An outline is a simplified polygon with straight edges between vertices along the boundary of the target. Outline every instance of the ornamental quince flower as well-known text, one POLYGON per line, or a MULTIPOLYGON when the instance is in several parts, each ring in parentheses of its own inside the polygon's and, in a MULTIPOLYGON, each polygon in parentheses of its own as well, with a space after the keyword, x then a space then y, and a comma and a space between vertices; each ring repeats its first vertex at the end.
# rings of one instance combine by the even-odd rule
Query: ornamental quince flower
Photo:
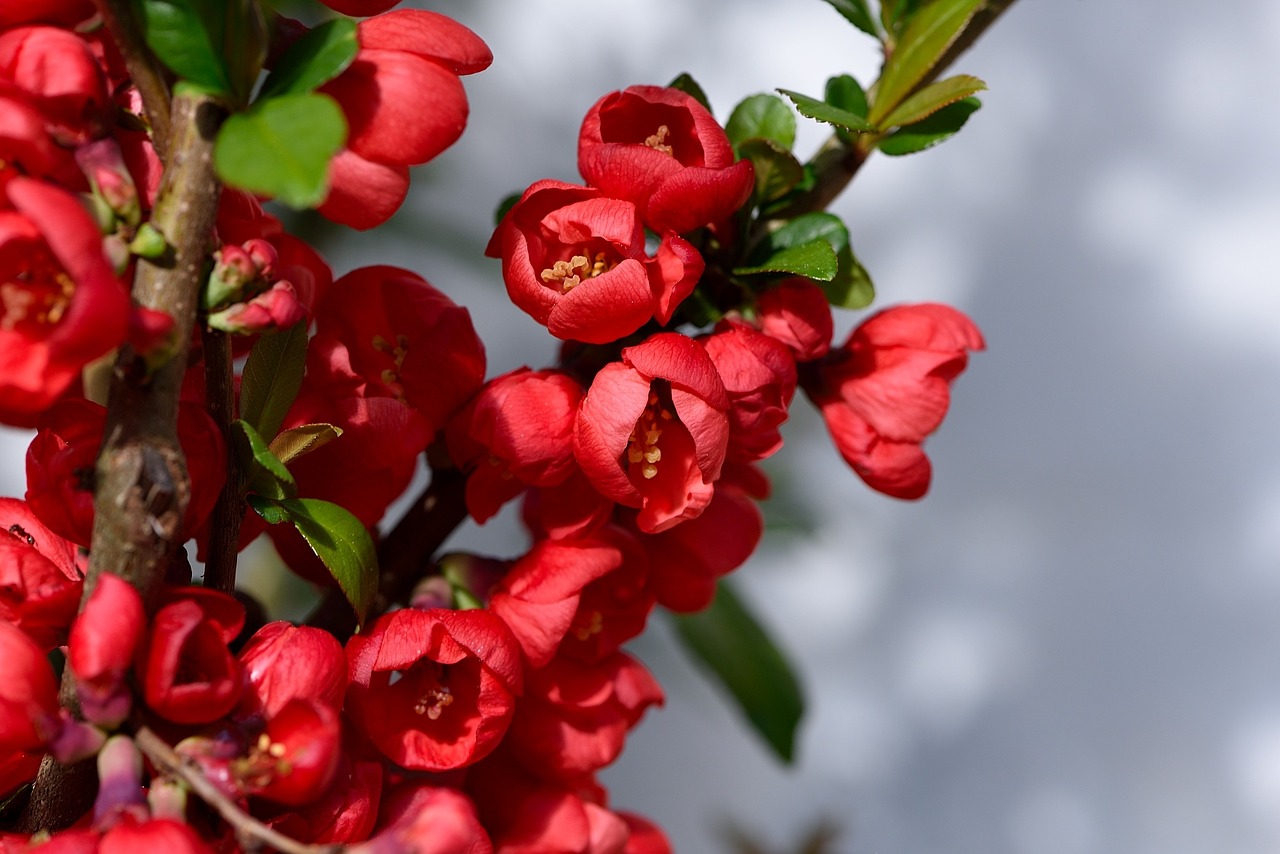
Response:
POLYGON ((812 280, 794 276, 772 286, 759 297, 757 311, 761 331, 785 344, 794 352, 796 362, 806 362, 819 358, 829 353, 834 324, 831 309, 825 294, 812 280))
POLYGON ((442 771, 463 767, 479 761, 496 747, 508 728, 522 684, 520 647, 503 621, 486 610, 404 609, 379 617, 367 631, 352 637, 347 645, 350 680, 345 709, 356 727, 388 758, 409 770, 442 771))
POLYGON ((146 625, 146 618, 141 598, 136 589, 117 575, 102 572, 82 612, 76 619, 69 634, 68 661, 76 677, 76 687, 85 720, 110 726, 117 725, 127 717, 132 705, 132 693, 125 680, 146 625))
POLYGON ((654 231, 683 233, 721 220, 738 210, 748 200, 754 185, 754 171, 749 161, 734 161, 734 151, 722 127, 696 98, 678 89, 652 86, 635 86, 603 96, 588 112, 581 128, 578 147, 578 166, 586 181, 610 197, 630 201, 640 209, 643 222, 654 231))
POLYGON ((347 670, 345 653, 335 637, 327 631, 307 626, 295 626, 285 621, 274 621, 261 627, 241 649, 238 658, 245 675, 244 691, 237 709, 237 716, 253 715, 273 719, 287 703, 296 699, 312 699, 337 709, 341 707, 347 684, 347 670))
POLYGON ((54 740, 60 729, 58 690, 53 671, 43 652, 30 637, 11 623, 0 620, 0 659, 5 662, 5 677, 0 682, 0 754, 16 751, 43 751, 54 740))
POLYGON ((15 625, 47 651, 63 643, 78 607, 82 589, 82 572, 78 565, 75 545, 59 536, 43 524, 26 502, 12 498, 0 498, 0 619, 15 625))
POLYGON ((71 31, 51 26, 30 26, 12 29, 0 35, 0 78, 10 81, 29 94, 44 117, 49 131, 64 145, 80 144, 102 135, 109 122, 110 99, 108 95, 106 77, 87 43, 71 31))
POLYGON ((221 718, 236 706, 242 689, 242 669, 227 646, 239 630, 233 619, 235 608, 239 607, 238 618, 243 623, 243 608, 228 595, 215 596, 215 590, 193 591, 191 596, 177 596, 158 610, 152 622, 150 640, 139 669, 146 706, 166 720, 183 724, 205 724, 221 718), (219 619, 213 610, 224 608, 233 614, 219 619))
POLYGON ((789 406, 794 396, 797 381, 794 357, 785 345, 743 323, 723 321, 713 333, 701 340, 724 383, 730 401, 729 414, 730 424, 728 457, 738 462, 753 462, 766 458, 781 448, 783 441, 778 428, 787 419, 789 406))
POLYGON ((639 509, 637 524, 644 533, 656 533, 700 514, 710 501, 725 458, 729 438, 728 395, 712 361, 700 343, 677 333, 658 333, 641 344, 622 350, 622 361, 608 364, 596 375, 580 407, 574 437, 574 452, 585 475, 601 494, 618 503, 639 509))
POLYGON ((925 495, 931 478, 931 466, 921 447, 923 442, 940 424, 948 408, 950 382, 967 366, 967 352, 985 348, 981 333, 969 318, 949 306, 929 303, 894 307, 876 314, 855 329, 845 344, 806 372, 803 388, 820 410, 837 448, 847 463, 873 489, 898 498, 915 499, 925 495))
MULTIPOLYGON (((423 10, 402 9, 361 21, 357 37, 361 48, 351 66, 319 90, 335 99, 344 111, 350 128, 346 148, 335 160, 330 196, 319 209, 326 218, 364 230, 380 224, 398 208, 408 187, 408 166, 424 164, 453 144, 464 130, 469 110, 460 76, 480 72, 492 62, 492 53, 473 31, 443 15, 423 10)), ((352 2, 370 8, 381 4, 352 2)))
POLYGON ((489 382, 462 411, 450 421, 445 435, 453 462, 469 471, 465 496, 468 512, 481 524, 498 512, 504 503, 517 496, 526 486, 553 486, 566 480, 576 468, 572 450, 572 432, 577 407, 584 392, 579 382, 559 371, 532 371, 524 367, 489 382))
POLYGON ((11 178, 3 188, 12 209, 0 207, 0 344, 0 421, 30 427, 36 415, 59 398, 78 377, 83 366, 125 339, 129 309, 128 296, 106 261, 98 227, 73 194, 50 183, 20 176, 11 178))
POLYGON ((380 829, 367 841, 350 849, 353 854, 492 854, 493 846, 487 833, 478 818, 474 804, 465 795, 453 788, 412 783, 407 783, 388 796, 383 812, 380 829))
POLYGON ((662 324, 668 323, 680 302, 692 292, 705 266, 697 249, 673 232, 666 232, 654 256, 647 255, 644 227, 634 203, 604 196, 598 190, 547 179, 531 185, 502 220, 485 252, 502 260, 504 280, 511 300, 560 339, 607 344, 635 331, 652 317, 662 324))

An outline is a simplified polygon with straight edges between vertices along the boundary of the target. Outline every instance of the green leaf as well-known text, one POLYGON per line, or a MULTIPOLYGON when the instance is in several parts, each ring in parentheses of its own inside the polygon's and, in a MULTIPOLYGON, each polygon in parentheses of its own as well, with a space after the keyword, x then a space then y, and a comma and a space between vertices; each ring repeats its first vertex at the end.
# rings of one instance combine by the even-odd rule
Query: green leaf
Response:
POLYGON ((233 88, 221 48, 223 38, 220 0, 136 0, 139 20, 146 43, 160 60, 180 78, 187 80, 203 89, 216 94, 230 94, 233 88))
POLYGON ((269 449, 281 462, 286 464, 329 443, 342 435, 343 430, 335 425, 324 423, 302 425, 282 431, 270 442, 269 449))
POLYGON ((300 388, 305 367, 307 340, 307 325, 304 320, 289 329, 262 335, 250 352, 243 371, 240 392, 240 416, 262 436, 274 438, 280 427, 300 388))
POLYGON ((839 268, 837 253, 827 241, 819 239, 812 242, 780 250, 759 264, 733 269, 734 275, 744 276, 768 273, 792 274, 802 276, 819 281, 829 281, 835 278, 839 268))
POLYGON ((969 97, 987 88, 983 81, 975 77, 967 75, 959 75, 930 84, 919 90, 905 100, 884 119, 883 126, 887 128, 913 124, 921 121, 945 107, 969 97))
POLYGON ((296 209, 314 207, 323 201, 328 191, 329 162, 346 141, 347 125, 341 108, 329 96, 311 93, 280 96, 257 102, 250 111, 234 114, 227 119, 220 130, 214 149, 214 166, 220 178, 229 185, 258 194, 271 196, 296 209))
POLYGON ((978 9, 987 0, 933 0, 913 15, 901 35, 894 50, 886 62, 876 86, 876 96, 868 115, 870 122, 877 127, 887 127, 883 121, 905 100, 932 69, 948 48, 959 36, 978 9))
POLYGON ((981 102, 976 98, 967 98, 939 110, 924 120, 901 128, 882 139, 877 146, 885 155, 900 156, 915 153, 928 149, 948 139, 960 130, 972 114, 980 108, 981 102))
POLYGON ((866 93, 854 77, 846 74, 830 77, 825 85, 825 99, 828 104, 851 113, 865 119, 868 108, 868 103, 866 93))
POLYGON ((703 89, 689 73, 683 72, 670 82, 667 87, 680 90, 692 96, 710 112, 711 109, 709 101, 703 89))
POLYGON ((269 524, 275 525, 289 520, 289 513, 275 501, 253 493, 246 495, 246 501, 255 512, 269 524))
POLYGON ((231 425, 232 436, 245 477, 245 491, 274 499, 283 499, 297 497, 297 486, 291 474, 281 461, 274 455, 258 432, 243 420, 235 420, 231 425))
POLYGON ((359 622, 363 623, 376 598, 378 575, 376 551, 370 534, 355 516, 337 504, 316 499, 303 498, 284 500, 278 503, 332 575, 355 612, 359 622))
POLYGON ((752 161, 755 172, 755 199, 758 204, 781 197, 794 188, 805 178, 804 168, 792 154, 769 139, 757 138, 744 141, 739 148, 740 157, 752 161))
POLYGON ((264 83, 258 97, 264 99, 287 94, 302 94, 310 92, 337 76, 351 64, 358 50, 356 22, 348 18, 338 18, 315 27, 295 42, 276 63, 271 73, 264 83))
POLYGON ((804 711, 804 701, 798 681, 785 657, 725 581, 721 581, 714 601, 709 609, 697 614, 674 616, 678 636, 695 660, 707 669, 728 691, 748 720, 782 761, 790 763, 793 759, 796 730, 804 711))
POLYGON ((787 96, 795 105, 799 112, 809 118, 824 122, 854 133, 861 133, 874 130, 873 126, 864 118, 852 112, 791 90, 779 89, 778 91, 787 96))
POLYGON ((879 28, 865 0, 825 0, 831 5, 847 20, 860 30, 874 37, 879 38, 880 34, 879 28))
POLYGON ((752 256, 751 261, 758 264, 762 262, 765 266, 777 265, 778 254, 824 240, 830 247, 836 260, 836 273, 826 279, 810 276, 818 281, 831 304, 842 308, 861 308, 869 305, 875 294, 870 278, 853 253, 847 228, 838 216, 824 212, 812 212, 795 218, 770 234, 752 256))
POLYGON ((895 37, 916 12, 925 0, 882 0, 880 17, 882 25, 886 31, 895 37))
POLYGON ((769 94, 758 94, 747 98, 736 106, 725 126, 726 134, 736 148, 748 139, 758 138, 769 139, 788 151, 795 143, 796 121, 793 112, 781 99, 769 94))

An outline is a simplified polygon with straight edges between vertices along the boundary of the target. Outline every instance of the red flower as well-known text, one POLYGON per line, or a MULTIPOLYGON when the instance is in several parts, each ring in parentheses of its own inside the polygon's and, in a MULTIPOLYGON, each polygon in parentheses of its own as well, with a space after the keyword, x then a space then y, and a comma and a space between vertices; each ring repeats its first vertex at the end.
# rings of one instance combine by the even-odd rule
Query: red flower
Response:
POLYGON ((47 651, 62 643, 77 611, 82 590, 82 574, 77 564, 76 548, 43 525, 25 502, 11 498, 0 498, 0 618, 16 625, 47 651))
POLYGON ((31 95, 37 107, 45 117, 50 132, 62 143, 71 146, 101 136, 108 123, 109 101, 105 76, 87 44, 75 34, 67 30, 46 26, 32 26, 10 30, 0 35, 0 78, 9 80, 31 95))
POLYGON ((222 622, 212 618, 200 602, 192 598, 180 598, 160 608, 153 620, 150 642, 141 672, 144 697, 148 707, 166 720, 184 724, 210 723, 224 716, 236 706, 242 687, 242 671, 226 645, 237 633, 222 622))
POLYGON ((734 153, 727 136, 715 119, 693 96, 676 89, 651 86, 636 86, 604 96, 588 112, 581 128, 578 151, 579 169, 588 183, 601 189, 608 196, 633 202, 641 211, 645 224, 658 233, 669 230, 681 233, 721 220, 739 209, 748 199, 754 185, 754 172, 749 161, 734 162, 734 153))
MULTIPOLYGON (((319 90, 339 101, 350 127, 343 167, 331 176, 334 190, 320 212, 335 221, 365 229, 379 224, 399 205, 388 205, 388 182, 357 183, 373 172, 385 171, 408 178, 404 167, 426 163, 454 143, 464 130, 469 108, 459 76, 481 71, 492 62, 492 54, 481 39, 464 26, 440 14, 421 10, 398 10, 360 22, 358 38, 361 47, 354 62, 344 72, 319 90), (371 217, 366 205, 359 203, 368 193, 379 215, 371 217), (334 203, 341 198, 356 202, 347 208, 334 203)), ((357 6, 387 5, 363 3, 357 6)))
POLYGON ((622 752, 627 732, 637 723, 648 706, 665 702, 661 687, 640 663, 619 651, 593 665, 559 658, 544 667, 530 672, 526 688, 507 739, 514 756, 534 775, 568 782, 610 764, 622 752))
POLYGON ((305 626, 297 627, 283 621, 275 621, 265 625, 252 636, 240 652, 238 658, 245 675, 245 685, 238 711, 240 715, 259 715, 268 719, 274 718, 286 704, 295 699, 312 699, 336 709, 341 707, 347 684, 347 668, 344 650, 333 635, 320 629, 305 626))
POLYGON ((99 229, 75 197, 59 187, 27 177, 13 177, 5 187, 9 201, 17 210, 0 210, 0 330, 0 420, 26 427, 77 379, 83 365, 120 343, 125 338, 129 306, 127 295, 104 258, 99 229))
MULTIPOLYGON (((28 449, 26 457, 27 491, 26 498, 32 509, 53 531, 86 548, 90 545, 94 517, 93 498, 93 478, 106 418, 105 407, 81 398, 73 398, 58 402, 41 417, 36 435, 28 449)), ((183 400, 179 405, 177 428, 179 442, 187 459, 192 491, 184 519, 183 537, 191 537, 211 514, 226 478, 225 443, 221 432, 203 406, 183 400)))
POLYGON ((8 622, 0 621, 0 661, 4 661, 4 677, 0 682, 0 755, 17 751, 41 751, 53 741, 61 728, 57 695, 58 691, 53 671, 40 648, 22 631, 8 622))
POLYGON ((628 335, 653 317, 665 325, 681 301, 692 291, 704 269, 704 260, 693 246, 673 232, 666 232, 654 257, 647 256, 644 229, 634 204, 614 198, 603 198, 597 190, 546 179, 531 185, 499 225, 485 253, 502 258, 504 278, 511 301, 561 339, 605 344, 628 335))
POLYGON ((102 572, 82 612, 70 629, 68 661, 76 677, 76 686, 85 718, 94 723, 116 725, 130 712, 132 692, 125 680, 146 625, 146 619, 141 598, 136 589, 117 575, 102 572))
POLYGON ((516 562, 490 598, 489 606, 511 629, 531 666, 540 667, 550 661, 574 621, 583 587, 622 565, 622 553, 606 542, 591 540, 570 541, 560 540, 545 540, 538 543, 522 558, 516 562))
POLYGON ((932 470, 920 444, 939 426, 949 405, 949 384, 967 365, 967 351, 985 349, 980 331, 966 316, 952 308, 937 304, 897 306, 876 314, 859 326, 841 348, 817 365, 816 371, 806 378, 805 390, 820 409, 835 444, 846 461, 871 488, 898 498, 920 498, 928 489, 932 470))
POLYGON ((568 374, 552 371, 533 371, 523 368, 489 382, 464 410, 451 421, 446 432, 450 454, 456 464, 469 470, 466 491, 467 508, 477 522, 483 523, 527 486, 553 486, 566 480, 576 469, 572 451, 572 430, 577 407, 584 391, 568 374))
POLYGON ((652 534, 697 516, 709 503, 726 454, 729 430, 727 393, 711 359, 699 343, 676 333, 659 333, 638 346, 623 349, 622 362, 607 364, 596 376, 580 407, 574 438, 575 455, 585 475, 602 494, 618 503, 640 508, 638 523, 641 530, 652 534))
POLYGON ((643 817, 630 813, 622 812, 617 814, 627 823, 629 834, 624 854, 673 854, 673 847, 661 829, 643 817))
POLYGON ((415 273, 391 266, 373 266, 356 269, 334 282, 316 315, 317 332, 309 348, 308 370, 318 384, 340 387, 358 397, 391 397, 408 404, 427 418, 432 435, 482 387, 485 370, 485 354, 468 312, 415 273))
POLYGON ((352 854, 492 854, 493 847, 476 814, 475 807, 467 797, 455 789, 418 784, 405 786, 390 795, 384 808, 382 820, 383 828, 367 842, 352 848, 352 854))
MULTIPOLYGON (((582 589, 577 610, 567 633, 561 643, 558 654, 586 663, 597 663, 620 648, 621 644, 639 635, 643 630, 656 599, 649 586, 650 562, 640 540, 649 538, 638 538, 615 526, 608 526, 594 535, 619 548, 623 565, 590 583, 582 589)), ((672 532, 680 530, 683 526, 677 526, 672 532)))
POLYGON ((444 771, 472 764, 492 751, 508 728, 521 682, 519 647, 503 621, 484 610, 459 611, 403 609, 379 618, 367 632, 352 637, 347 646, 351 682, 347 696, 347 711, 356 726, 390 759, 411 770, 444 771))
POLYGON ((269 821, 274 828, 299 841, 320 844, 347 843, 367 839, 375 826, 383 784, 382 762, 358 760, 350 749, 340 752, 338 767, 331 783, 321 796, 269 821))
POLYGON ((797 361, 804 362, 819 358, 829 352, 833 329, 833 318, 826 296, 812 280, 797 277, 787 279, 765 291, 760 297, 757 305, 762 331, 790 347, 797 361))
POLYGON ((717 327, 715 333, 701 340, 723 381, 730 400, 729 416, 730 422, 728 457, 738 462, 753 462, 772 455, 781 447, 783 440, 777 428, 788 418, 788 408, 794 396, 797 379, 794 359, 785 345, 741 323, 726 321, 717 327))
POLYGON ((323 794, 334 778, 341 753, 341 730, 337 710, 324 702, 310 698, 295 698, 286 702, 268 720, 265 728, 250 746, 247 756, 230 762, 230 767, 243 793, 255 795, 280 804, 299 806, 308 804, 323 794))
POLYGON ((189 825, 167 818, 150 819, 141 822, 126 814, 121 821, 104 834, 97 848, 98 854, 136 854, 142 850, 163 851, 167 854, 213 854, 213 849, 201 839, 189 825))

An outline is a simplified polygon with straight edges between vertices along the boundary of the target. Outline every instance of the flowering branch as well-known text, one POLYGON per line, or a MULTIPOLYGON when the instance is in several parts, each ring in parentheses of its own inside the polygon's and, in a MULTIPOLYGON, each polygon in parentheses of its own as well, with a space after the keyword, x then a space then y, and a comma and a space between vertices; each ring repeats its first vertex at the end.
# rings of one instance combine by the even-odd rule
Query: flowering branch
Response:
POLYGON ((345 850, 344 845, 312 845, 299 842, 278 832, 249 815, 205 777, 198 767, 186 761, 166 742, 152 730, 144 726, 139 728, 133 737, 137 747, 162 773, 180 780, 193 792, 215 810, 234 830, 241 846, 247 851, 260 850, 264 845, 286 854, 336 854, 345 850))

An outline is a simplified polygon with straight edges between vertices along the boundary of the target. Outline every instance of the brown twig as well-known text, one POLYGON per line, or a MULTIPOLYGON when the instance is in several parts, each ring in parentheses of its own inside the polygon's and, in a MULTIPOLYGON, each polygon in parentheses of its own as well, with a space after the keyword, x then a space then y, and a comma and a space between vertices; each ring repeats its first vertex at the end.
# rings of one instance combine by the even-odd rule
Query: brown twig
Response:
MULTIPOLYGON (((207 97, 192 94, 175 97, 172 113, 170 158, 154 206, 152 222, 166 237, 173 251, 163 259, 139 261, 132 295, 137 304, 168 313, 174 320, 174 340, 167 361, 154 368, 127 344, 121 348, 113 372, 103 444, 98 462, 90 565, 81 602, 82 609, 102 572, 112 572, 132 584, 150 606, 178 547, 191 486, 176 432, 177 408, 220 189, 212 168, 212 143, 225 112, 207 97)), ((65 766, 47 760, 39 771, 32 797, 19 823, 26 832, 67 827, 83 814, 93 796, 93 763, 65 766)), ((61 696, 64 705, 74 708, 74 686, 69 668, 64 674, 61 696)))
POLYGON ((182 781, 190 790, 211 807, 232 827, 242 848, 247 851, 257 851, 265 846, 286 854, 336 854, 345 850, 344 845, 316 845, 303 843, 279 833, 251 816, 212 783, 195 764, 187 761, 153 731, 144 726, 135 731, 134 740, 138 748, 161 773, 182 781))
MULTIPOLYGON (((370 617, 383 612, 394 603, 406 601, 431 557, 467 516, 465 501, 466 476, 458 469, 433 469, 431 483, 386 537, 377 545, 380 574, 377 600, 370 617)), ((307 619, 307 624, 328 630, 344 641, 356 628, 354 613, 339 589, 334 587, 328 590, 320 603, 307 619)))
POLYGON ((97 0, 97 5, 109 34, 123 56, 129 74, 142 99, 145 114, 150 125, 152 143, 162 162, 168 161, 171 105, 169 86, 162 67, 157 63, 143 39, 141 29, 136 23, 132 4, 126 0, 97 0))
POLYGON ((235 417, 233 392, 231 336, 206 326, 201 329, 205 367, 207 408, 223 435, 227 449, 226 481, 218 499, 209 522, 210 532, 204 579, 205 586, 225 592, 233 592, 235 585, 240 530, 246 506, 243 494, 243 475, 231 441, 230 426, 235 417))

